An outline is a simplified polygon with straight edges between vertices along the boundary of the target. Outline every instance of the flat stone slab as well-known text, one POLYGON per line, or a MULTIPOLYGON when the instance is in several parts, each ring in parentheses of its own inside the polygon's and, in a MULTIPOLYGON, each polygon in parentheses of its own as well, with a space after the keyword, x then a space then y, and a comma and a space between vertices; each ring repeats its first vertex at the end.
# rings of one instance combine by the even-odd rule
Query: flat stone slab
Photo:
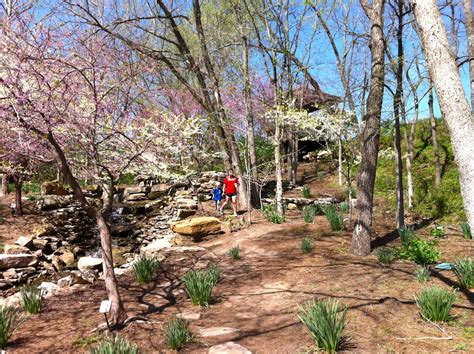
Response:
POLYGON ((4 270, 12 268, 22 268, 34 265, 37 261, 37 257, 31 254, 0 254, 0 269, 4 270))
POLYGON ((171 248, 173 245, 172 241, 173 237, 171 236, 165 236, 165 237, 154 241, 146 246, 142 248, 141 247, 140 253, 144 255, 151 255, 164 249, 171 248))
POLYGON ((186 236, 190 236, 196 239, 206 235, 218 233, 221 231, 221 227, 220 220, 214 217, 196 217, 194 218, 188 219, 174 223, 171 227, 172 231, 181 235, 186 236))
POLYGON ((226 342, 226 343, 214 346, 209 349, 208 353, 211 354, 251 354, 253 353, 246 348, 234 342, 226 342))
POLYGON ((210 337, 224 335, 237 332, 240 330, 238 329, 226 327, 212 327, 210 328, 204 328, 199 330, 199 335, 202 337, 210 337))
POLYGON ((179 318, 187 320, 198 320, 201 318, 201 314, 199 313, 193 313, 183 312, 185 313, 180 313, 175 316, 178 318, 179 318))

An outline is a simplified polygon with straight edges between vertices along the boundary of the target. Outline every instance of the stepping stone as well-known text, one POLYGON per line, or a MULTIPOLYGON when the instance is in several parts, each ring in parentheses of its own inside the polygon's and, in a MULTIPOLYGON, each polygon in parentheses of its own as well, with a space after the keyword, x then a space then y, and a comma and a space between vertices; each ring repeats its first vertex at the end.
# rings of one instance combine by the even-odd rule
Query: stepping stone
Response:
POLYGON ((176 317, 181 318, 187 320, 199 320, 201 318, 201 314, 199 313, 180 313, 176 315, 176 317))
POLYGON ((211 347, 208 352, 210 354, 253 354, 249 350, 242 346, 236 343, 232 342, 229 342, 222 344, 211 347))
POLYGON ((209 328, 199 329, 199 335, 203 337, 207 337, 224 335, 227 334, 237 332, 240 330, 238 329, 231 328, 225 327, 213 327, 209 328))

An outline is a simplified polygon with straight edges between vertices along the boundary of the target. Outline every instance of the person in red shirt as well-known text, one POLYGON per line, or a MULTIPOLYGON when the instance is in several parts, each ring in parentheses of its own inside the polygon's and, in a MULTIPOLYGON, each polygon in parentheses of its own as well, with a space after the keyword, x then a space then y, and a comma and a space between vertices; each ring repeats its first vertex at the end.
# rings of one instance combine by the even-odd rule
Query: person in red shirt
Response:
POLYGON ((222 215, 225 207, 231 200, 232 202, 232 207, 234 216, 237 216, 237 204, 238 188, 239 182, 238 178, 234 175, 232 170, 228 170, 228 176, 224 179, 223 186, 223 191, 225 195, 225 201, 221 207, 221 211, 222 215))

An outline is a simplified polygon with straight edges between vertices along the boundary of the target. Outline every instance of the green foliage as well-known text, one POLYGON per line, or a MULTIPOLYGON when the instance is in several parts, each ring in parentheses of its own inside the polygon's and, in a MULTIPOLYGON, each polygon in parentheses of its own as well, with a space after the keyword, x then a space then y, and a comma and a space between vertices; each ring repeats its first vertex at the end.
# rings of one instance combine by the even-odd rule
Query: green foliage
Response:
POLYGON ((346 316, 347 308, 341 308, 337 300, 329 300, 325 301, 321 300, 313 300, 300 307, 298 316, 309 331, 314 341, 318 348, 330 353, 335 353, 340 347, 344 340, 343 334, 346 323, 346 316))
POLYGON ((139 348, 134 344, 130 344, 126 338, 122 338, 118 336, 112 339, 107 336, 96 346, 90 349, 91 354, 139 354, 139 348))
POLYGON ((303 198, 311 198, 311 191, 309 186, 308 185, 304 185, 302 190, 302 194, 303 198))
MULTIPOLYGON (((414 204, 413 213, 416 215, 443 220, 450 223, 456 222, 464 217, 463 206, 460 190, 459 176, 448 131, 443 120, 437 121, 438 142, 441 164, 444 172, 439 188, 435 184, 435 176, 430 122, 427 118, 418 121, 416 129, 415 146, 414 152, 416 157, 412 162, 414 193, 414 204)), ((381 132, 381 151, 377 168, 375 190, 376 196, 382 197, 387 203, 388 209, 396 211, 396 197, 395 188, 396 184, 395 163, 393 145, 393 128, 388 126, 381 132), (389 154, 381 153, 388 150, 389 154)), ((406 129, 412 129, 409 124, 406 129)), ((403 178, 406 179, 406 173, 403 178)))
POLYGON ((311 252, 313 249, 313 241, 310 237, 306 237, 302 239, 300 247, 302 252, 305 253, 311 253, 311 252))
POLYGON ((430 273, 429 266, 421 266, 415 270, 414 274, 418 282, 423 283, 429 281, 430 275, 430 273))
POLYGON ((437 226, 430 230, 430 235, 436 238, 442 238, 446 237, 446 234, 444 229, 443 226, 437 225, 437 226))
POLYGON ((317 171, 317 178, 320 180, 324 179, 325 174, 324 171, 317 171))
POLYGON ((232 247, 229 251, 229 256, 230 256, 232 260, 237 260, 241 258, 240 254, 240 250, 239 246, 234 246, 236 247, 232 247))
POLYGON ((315 207, 313 206, 314 205, 304 206, 303 211, 304 221, 307 223, 313 223, 315 214, 315 207))
POLYGON ((218 265, 212 264, 207 269, 208 274, 213 284, 217 284, 220 281, 221 277, 221 271, 218 265))
POLYGON ((385 247, 380 247, 382 248, 378 248, 376 254, 377 254, 377 258, 380 263, 387 266, 392 264, 393 262, 396 258, 396 253, 392 249, 385 247))
MULTIPOLYGON (((257 169, 261 172, 270 166, 273 166, 274 162, 274 146, 272 142, 267 138, 256 135, 254 141, 256 153, 257 161, 257 169)), ((246 137, 240 137, 237 142, 238 147, 241 158, 241 161, 245 161, 248 157, 248 148, 247 141, 246 137)))
POLYGON ((463 236, 466 239, 472 239, 472 235, 469 223, 467 222, 462 222, 460 225, 463 236))
POLYGON ((349 203, 347 202, 343 202, 339 204, 339 211, 342 213, 348 213, 349 211, 349 203))
POLYGON ((1 306, 0 309, 0 349, 5 349, 9 340, 12 335, 21 325, 26 319, 25 315, 20 314, 19 310, 13 307, 1 306))
POLYGON ((178 351, 187 343, 191 341, 193 337, 189 329, 189 323, 183 319, 175 318, 166 324, 164 331, 165 335, 165 340, 168 348, 178 351))
POLYGON ((151 281, 160 262, 155 258, 151 256, 140 256, 137 261, 133 265, 133 269, 135 280, 139 283, 147 283, 151 281))
POLYGON ((215 284, 215 275, 210 273, 206 270, 189 270, 183 277, 183 281, 187 292, 192 301, 193 305, 200 306, 208 306, 210 301, 211 297, 212 290, 215 284))
POLYGON ((330 224, 332 231, 340 231, 344 228, 343 221, 343 217, 337 213, 336 209, 334 206, 330 205, 325 208, 325 213, 326 217, 330 224))
POLYGON ((444 288, 436 287, 432 287, 428 288, 424 288, 421 293, 415 296, 415 300, 418 307, 423 318, 435 322, 443 322, 448 320, 450 311, 457 298, 454 290, 448 290, 444 288))
POLYGON ((22 184, 22 192, 26 194, 31 193, 40 193, 41 189, 41 184, 37 182, 27 182, 22 184))
POLYGON ((415 236, 415 233, 412 228, 404 226, 400 228, 399 227, 398 232, 403 246, 407 246, 415 236))
POLYGON ((130 185, 135 183, 134 179, 136 176, 136 174, 130 173, 127 173, 123 174, 118 182, 118 184, 130 185))
POLYGON ((24 309, 27 313, 32 314, 36 314, 40 312, 42 303, 42 299, 40 290, 35 286, 32 283, 21 288, 21 302, 24 309))
POLYGON ((261 211, 265 218, 269 221, 276 224, 280 224, 284 222, 285 222, 285 217, 277 212, 276 206, 272 204, 268 204, 270 205, 266 205, 262 206, 261 211))
POLYGON ((325 215, 325 211, 323 207, 319 204, 315 204, 313 205, 314 211, 315 216, 325 215))
POLYGON ((440 251, 438 250, 434 241, 428 241, 414 237, 409 244, 405 246, 400 250, 398 255, 400 258, 412 260, 414 263, 425 265, 434 263, 440 259, 441 255, 440 251))
POLYGON ((459 285, 460 283, 461 288, 469 290, 474 287, 474 263, 472 258, 463 258, 454 263, 453 270, 458 279, 459 285))

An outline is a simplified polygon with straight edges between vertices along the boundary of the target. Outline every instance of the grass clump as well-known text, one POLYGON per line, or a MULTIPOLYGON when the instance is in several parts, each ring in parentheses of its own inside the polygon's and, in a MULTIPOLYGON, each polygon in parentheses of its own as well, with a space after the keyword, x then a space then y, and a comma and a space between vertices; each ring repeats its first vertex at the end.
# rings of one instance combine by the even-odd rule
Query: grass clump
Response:
POLYGON ((229 251, 229 256, 230 256, 232 260, 237 260, 241 258, 240 251, 240 250, 239 246, 234 246, 236 247, 232 247, 229 251))
POLYGON ((398 233, 402 242, 403 246, 407 246, 415 236, 415 233, 413 229, 409 227, 405 226, 402 227, 398 229, 398 233))
POLYGON ((306 237, 302 239, 300 246, 302 252, 305 253, 311 253, 311 252, 313 249, 313 241, 311 238, 307 237, 306 237))
POLYGON ((326 352, 333 353, 340 348, 344 340, 343 334, 346 323, 346 316, 347 308, 342 308, 337 300, 329 300, 325 301, 319 300, 313 300, 300 307, 298 316, 301 321, 309 331, 318 349, 325 350, 326 352))
POLYGON ((386 266, 387 266, 391 265, 396 258, 396 254, 392 249, 385 247, 380 247, 382 248, 378 248, 376 253, 378 261, 382 264, 386 266))
POLYGON ((464 258, 454 263, 453 270, 458 279, 459 285, 460 283, 461 288, 469 290, 469 289, 474 287, 474 263, 472 258, 464 258))
POLYGON ((430 230, 431 237, 432 236, 436 238, 444 238, 446 237, 446 233, 443 227, 439 225, 430 230))
POLYGON ((207 268, 208 275, 214 285, 218 283, 221 277, 221 271, 218 265, 212 264, 211 266, 207 268))
POLYGON ((306 206, 303 208, 303 212, 304 220, 306 223, 313 223, 315 214, 315 207, 311 205, 310 206, 306 206))
POLYGON ((430 273, 429 266, 421 266, 415 270, 414 274, 418 282, 423 283, 429 281, 430 275, 430 273))
POLYGON ((265 218, 269 221, 276 224, 280 224, 284 222, 285 222, 285 217, 279 213, 278 212, 276 206, 272 204, 268 205, 261 208, 261 211, 265 218))
POLYGON ((211 298, 212 289, 216 283, 215 281, 216 277, 212 273, 207 270, 189 270, 183 277, 183 281, 187 292, 192 301, 193 305, 198 306, 208 306, 211 298))
POLYGON ((179 351, 184 345, 192 340, 192 334, 189 329, 189 325, 188 321, 179 318, 175 318, 168 322, 164 329, 165 337, 165 341, 168 347, 174 350, 179 351))
POLYGON ((133 270, 135 278, 138 283, 147 283, 151 281, 160 262, 155 258, 151 256, 140 256, 137 261, 133 265, 133 270))
POLYGON ((4 349, 6 347, 9 340, 15 330, 19 328, 26 318, 24 315, 20 314, 19 310, 15 308, 6 306, 0 306, 0 349, 4 349))
POLYGON ((462 222, 460 225, 463 236, 466 239, 472 239, 472 235, 469 223, 467 222, 462 222))
POLYGON ((311 191, 309 186, 308 185, 304 185, 302 189, 302 194, 303 198, 311 198, 311 191))
POLYGON ((40 290, 34 285, 30 284, 25 286, 21 289, 21 301, 23 308, 27 313, 32 314, 36 314, 40 312, 42 303, 42 299, 40 290))
POLYGON ((348 213, 349 211, 349 203, 347 202, 341 202, 339 205, 339 211, 342 213, 348 213))
POLYGON ((431 241, 431 242, 421 239, 417 238, 413 238, 408 245, 404 246, 399 252, 398 257, 411 260, 418 264, 422 264, 423 265, 435 263, 437 261, 441 258, 441 253, 437 248, 435 242, 431 241))
POLYGON ((336 208, 332 205, 325 208, 325 213, 326 217, 330 224, 332 232, 333 231, 341 231, 343 228, 343 217, 337 213, 336 208))
POLYGON ((457 298, 454 290, 448 290, 444 288, 436 287, 430 287, 422 290, 420 294, 415 296, 415 300, 421 315, 424 319, 435 322, 443 322, 448 320, 450 316, 449 313, 457 298))
POLYGON ((90 354, 135 354, 139 353, 138 347, 134 344, 130 344, 126 338, 122 338, 118 336, 112 339, 107 336, 96 346, 90 349, 90 354))

